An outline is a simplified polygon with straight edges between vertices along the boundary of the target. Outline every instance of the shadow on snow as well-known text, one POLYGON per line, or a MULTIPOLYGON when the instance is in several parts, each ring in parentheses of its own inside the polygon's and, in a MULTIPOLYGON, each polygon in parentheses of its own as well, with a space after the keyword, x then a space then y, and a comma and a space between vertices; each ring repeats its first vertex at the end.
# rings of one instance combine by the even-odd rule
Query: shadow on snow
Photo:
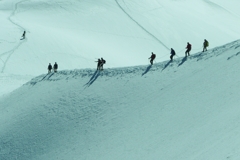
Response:
POLYGON ((185 56, 182 60, 182 61, 178 66, 178 67, 181 66, 185 61, 186 63, 187 57, 188 56, 185 56))
POLYGON ((149 65, 146 69, 144 73, 142 73, 142 77, 144 75, 151 69, 152 65, 149 65))
POLYGON ((93 84, 93 82, 97 79, 100 74, 100 73, 97 69, 90 79, 84 86, 88 86, 88 87, 93 84))
POLYGON ((162 71, 167 68, 172 61, 171 59, 166 65, 165 63, 164 69, 163 67, 162 71))

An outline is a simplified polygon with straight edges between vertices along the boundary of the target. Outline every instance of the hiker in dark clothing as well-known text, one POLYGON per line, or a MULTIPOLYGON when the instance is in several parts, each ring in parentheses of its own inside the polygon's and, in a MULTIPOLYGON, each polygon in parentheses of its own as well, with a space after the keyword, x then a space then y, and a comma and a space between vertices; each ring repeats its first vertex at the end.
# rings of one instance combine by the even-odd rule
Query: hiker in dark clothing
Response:
POLYGON ((59 65, 55 62, 54 66, 53 69, 54 67, 54 72, 57 72, 58 66, 59 65))
POLYGON ((103 70, 103 66, 106 62, 107 61, 102 58, 101 59, 101 63, 99 69, 102 70, 103 70))
POLYGON ((49 63, 48 68, 48 73, 51 73, 52 67, 51 63, 49 63))
POLYGON ((204 40, 203 47, 203 51, 202 52, 208 51, 207 50, 208 45, 209 47, 209 43, 205 38, 204 40))
POLYGON ((101 59, 97 59, 99 60, 94 62, 97 62, 97 70, 100 70, 101 64, 102 63, 101 59))
POLYGON ((171 48, 171 50, 170 55, 171 53, 170 59, 172 60, 174 55, 176 54, 174 50, 174 49, 171 48))
POLYGON ((24 30, 22 37, 22 39, 25 39, 26 30, 25 32, 24 30))
POLYGON ((156 56, 152 51, 152 53, 151 57, 149 57, 151 65, 153 64, 153 60, 157 57, 156 56))
POLYGON ((190 52, 192 47, 190 43, 188 41, 186 48, 187 49, 185 53, 185 56, 188 56, 186 55, 190 56, 190 52))

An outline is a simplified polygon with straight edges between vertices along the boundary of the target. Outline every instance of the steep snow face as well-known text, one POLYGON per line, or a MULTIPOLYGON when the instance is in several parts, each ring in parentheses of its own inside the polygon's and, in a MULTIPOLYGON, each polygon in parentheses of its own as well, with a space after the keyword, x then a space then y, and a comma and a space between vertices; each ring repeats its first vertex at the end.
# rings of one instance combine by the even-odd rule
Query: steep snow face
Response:
POLYGON ((239 132, 240 111, 239 106, 240 86, 239 79, 240 41, 237 41, 212 49, 204 53, 200 52, 189 57, 178 58, 171 62, 156 63, 152 66, 141 66, 121 68, 104 69, 104 71, 98 72, 92 69, 88 69, 65 71, 47 75, 41 75, 35 78, 0 101, 0 131, 0 159, 39 160, 45 159, 49 160, 66 159, 77 160, 81 159, 96 160, 104 160, 109 159, 120 160, 125 159, 129 160, 136 159, 142 160, 151 159, 183 160, 190 159, 240 159, 238 148, 240 143, 239 132))

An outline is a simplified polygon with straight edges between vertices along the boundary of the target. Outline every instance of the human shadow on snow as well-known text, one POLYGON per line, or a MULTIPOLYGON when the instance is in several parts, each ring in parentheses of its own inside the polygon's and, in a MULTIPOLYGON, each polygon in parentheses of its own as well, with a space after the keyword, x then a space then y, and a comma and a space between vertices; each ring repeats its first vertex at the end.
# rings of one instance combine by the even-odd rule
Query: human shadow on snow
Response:
POLYGON ((142 77, 144 75, 151 69, 152 65, 149 65, 146 69, 144 73, 142 73, 142 77))
POLYGON ((97 79, 100 74, 100 73, 97 69, 90 79, 84 86, 88 86, 88 87, 93 84, 93 82, 97 79))
POLYGON ((234 57, 239 55, 240 53, 240 52, 237 53, 227 58, 229 59, 226 60, 229 60, 234 57))
POLYGON ((178 67, 182 65, 187 59, 187 56, 185 56, 182 60, 182 61, 178 66, 178 67))
POLYGON ((163 67, 162 71, 168 67, 168 66, 172 61, 170 60, 166 65, 165 63, 164 69, 163 67))

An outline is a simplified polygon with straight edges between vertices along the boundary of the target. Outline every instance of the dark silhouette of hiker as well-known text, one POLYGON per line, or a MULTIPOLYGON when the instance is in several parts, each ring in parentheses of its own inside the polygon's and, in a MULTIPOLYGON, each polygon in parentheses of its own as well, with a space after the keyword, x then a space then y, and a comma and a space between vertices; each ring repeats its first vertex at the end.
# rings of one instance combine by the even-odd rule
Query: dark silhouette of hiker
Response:
POLYGON ((56 71, 57 73, 58 65, 55 61, 55 63, 53 67, 55 73, 56 71))
POLYGON ((101 70, 100 69, 102 63, 101 59, 97 59, 99 60, 94 62, 97 62, 97 70, 101 70))
POLYGON ((101 59, 101 63, 99 69, 102 70, 103 70, 103 66, 106 62, 107 61, 102 58, 101 59))
POLYGON ((157 57, 156 56, 152 51, 152 53, 151 57, 149 57, 151 65, 153 64, 153 60, 157 57))
POLYGON ((186 49, 187 49, 185 53, 185 56, 188 56, 186 55, 190 56, 190 52, 192 47, 190 43, 188 41, 187 44, 186 49))
POLYGON ((51 73, 52 67, 51 63, 49 63, 48 68, 48 73, 51 73))
POLYGON ((170 55, 171 53, 170 59, 172 60, 174 55, 176 54, 174 50, 174 49, 171 48, 171 50, 170 55))
POLYGON ((26 30, 25 32, 24 30, 22 37, 22 39, 25 39, 26 30))
POLYGON ((204 38, 203 47, 203 51, 202 52, 208 51, 207 50, 208 45, 209 47, 209 42, 205 39, 204 38))

